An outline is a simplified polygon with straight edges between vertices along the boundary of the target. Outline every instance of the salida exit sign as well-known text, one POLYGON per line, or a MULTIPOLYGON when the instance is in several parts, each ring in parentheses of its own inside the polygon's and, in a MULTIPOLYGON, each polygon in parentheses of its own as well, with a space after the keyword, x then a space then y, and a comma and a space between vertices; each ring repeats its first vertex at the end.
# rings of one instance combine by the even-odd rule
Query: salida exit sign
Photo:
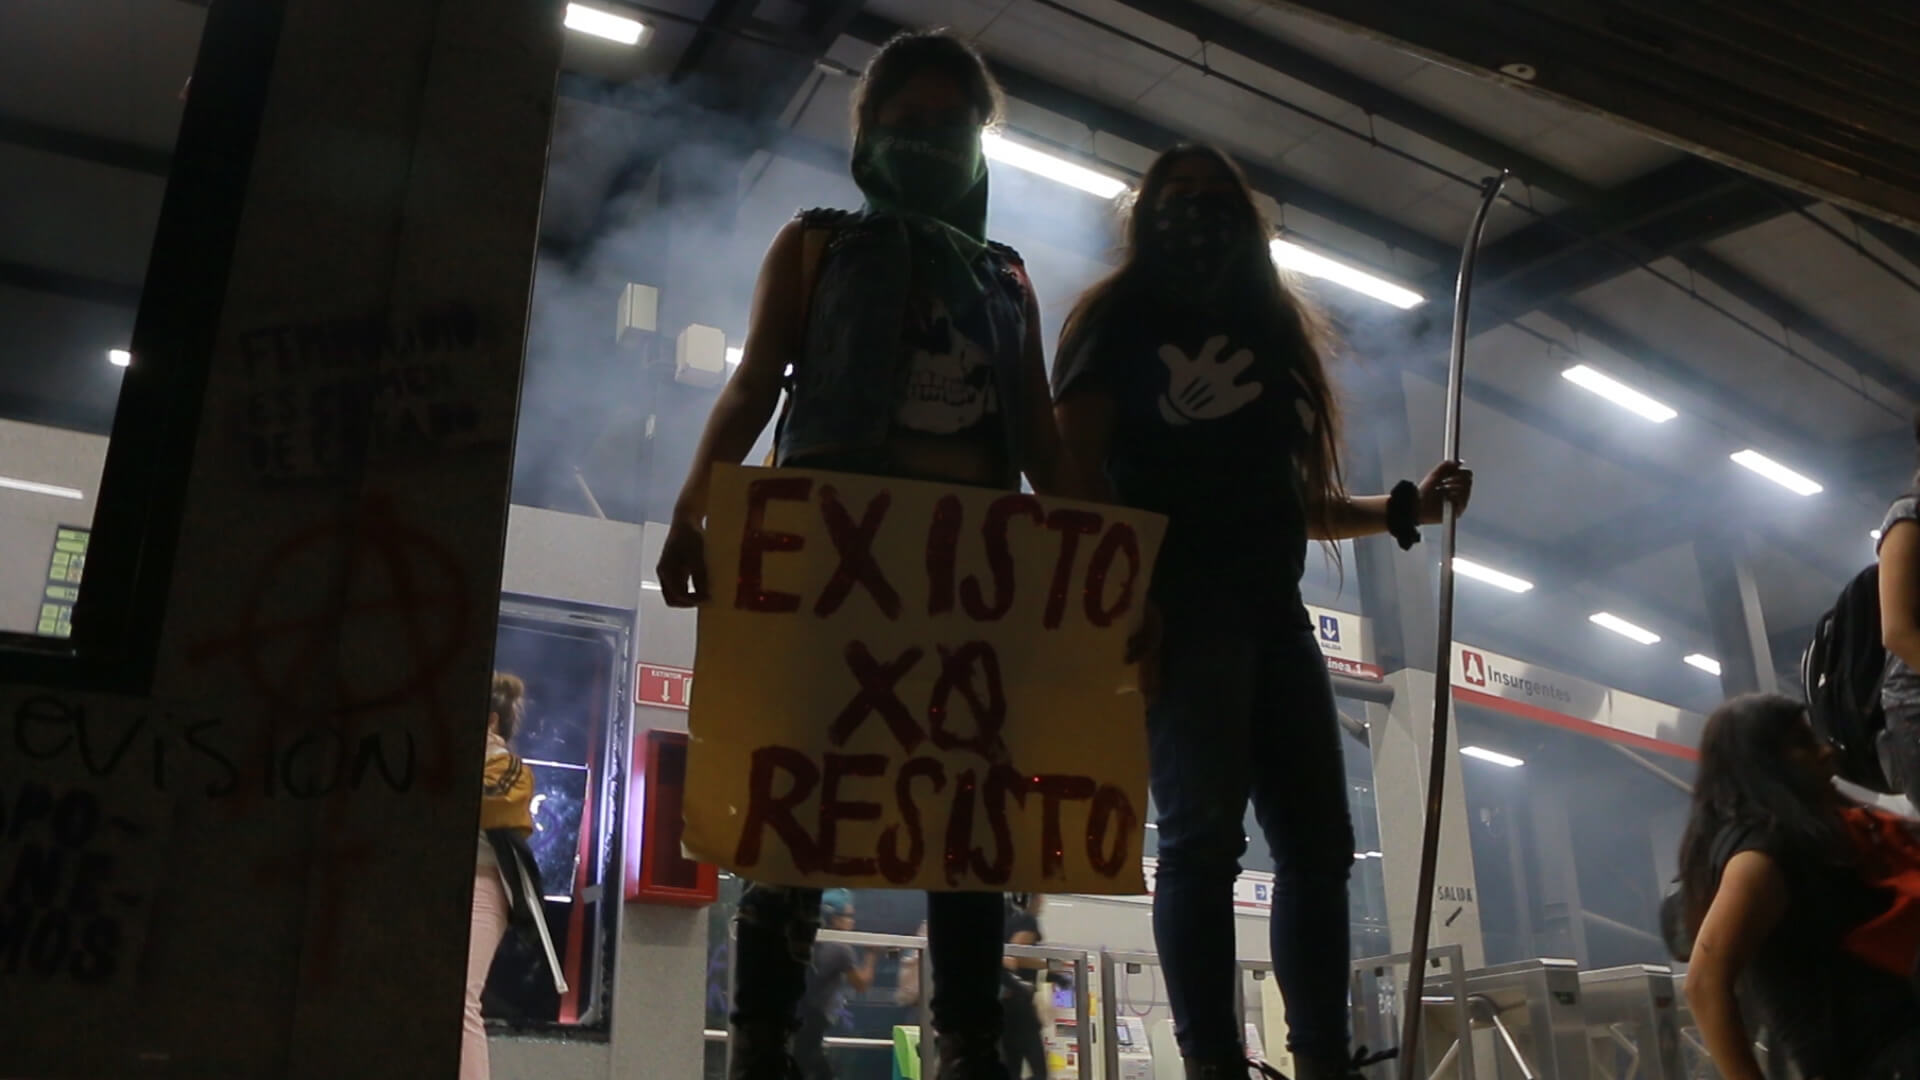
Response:
POLYGON ((636 666, 636 704, 686 710, 689 706, 693 676, 692 670, 641 662, 636 666))

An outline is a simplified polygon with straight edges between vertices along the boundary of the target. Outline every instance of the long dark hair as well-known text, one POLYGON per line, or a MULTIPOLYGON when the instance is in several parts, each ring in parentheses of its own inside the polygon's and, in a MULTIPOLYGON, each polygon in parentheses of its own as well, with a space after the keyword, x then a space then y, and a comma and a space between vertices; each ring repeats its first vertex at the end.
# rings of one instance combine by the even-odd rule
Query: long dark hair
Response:
POLYGON ((1696 933, 1716 890, 1720 866, 1715 866, 1715 845, 1729 828, 1750 828, 1762 832, 1775 843, 1819 862, 1847 866, 1851 847, 1840 811, 1850 803, 1832 785, 1794 759, 1795 752, 1814 752, 1818 746, 1803 703, 1777 694, 1748 694, 1728 700, 1711 714, 1703 731, 1690 819, 1681 843, 1679 862, 1688 931, 1696 933))
POLYGON ((979 53, 969 44, 946 29, 918 31, 904 31, 894 36, 871 58, 852 95, 852 125, 856 144, 875 123, 881 108, 908 82, 921 73, 933 72, 952 80, 976 111, 984 128, 1000 121, 1003 99, 1000 89, 979 53))
POLYGON ((1149 210, 1156 206, 1175 166, 1196 157, 1211 161, 1231 181, 1244 205, 1250 235, 1246 247, 1247 265, 1238 272, 1239 292, 1253 312, 1261 315, 1293 360, 1293 366, 1319 416, 1313 444, 1299 462, 1308 492, 1322 512, 1321 526, 1330 525, 1334 504, 1346 495, 1340 458, 1342 414, 1327 371, 1327 358, 1333 348, 1333 336, 1322 314, 1283 278, 1268 253, 1272 230, 1258 206, 1243 172, 1224 152, 1205 144, 1183 144, 1163 152, 1145 172, 1125 225, 1123 255, 1119 266, 1083 293, 1067 317, 1062 332, 1060 354, 1067 355, 1081 344, 1083 336, 1110 314, 1150 300, 1154 271, 1148 239, 1149 210))

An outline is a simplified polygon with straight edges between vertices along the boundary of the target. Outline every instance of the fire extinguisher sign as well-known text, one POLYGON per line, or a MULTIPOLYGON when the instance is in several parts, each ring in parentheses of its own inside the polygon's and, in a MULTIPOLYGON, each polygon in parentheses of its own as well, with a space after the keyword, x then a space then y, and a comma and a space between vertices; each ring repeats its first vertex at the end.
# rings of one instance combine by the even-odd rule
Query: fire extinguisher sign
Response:
POLYGON ((644 663, 637 664, 635 684, 636 688, 636 704, 685 710, 689 707, 693 677, 693 672, 687 669, 644 663))

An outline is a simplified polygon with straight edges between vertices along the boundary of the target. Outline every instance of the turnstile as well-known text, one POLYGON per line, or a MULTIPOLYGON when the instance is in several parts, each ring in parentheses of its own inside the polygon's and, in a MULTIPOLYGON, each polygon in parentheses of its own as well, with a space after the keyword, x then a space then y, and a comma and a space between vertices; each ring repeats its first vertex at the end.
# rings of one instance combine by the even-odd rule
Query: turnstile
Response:
MULTIPOLYGON (((1434 1080, 1477 1080, 1468 1019, 1468 977, 1461 948, 1456 944, 1430 948, 1422 1041, 1420 1047, 1400 1049, 1400 1053, 1417 1055, 1416 1074, 1434 1080), (1436 1015, 1449 1019, 1436 1028, 1436 1015)), ((1408 953, 1354 960, 1350 970, 1349 997, 1351 1021, 1356 1044, 1374 1048, 1395 1046, 1401 1034, 1401 1007, 1406 992, 1408 953)))
POLYGON ((1579 979, 1583 997, 1582 1007, 1587 1029, 1593 1080, 1689 1080, 1681 1046, 1675 983, 1671 970, 1665 966, 1631 965, 1580 973, 1579 979))
POLYGON ((1582 1012, 1582 993, 1577 965, 1570 960, 1546 959, 1526 961, 1470 972, 1466 977, 1467 1024, 1462 1026, 1450 1001, 1428 997, 1426 1022, 1436 1040, 1455 1039, 1468 1046, 1474 1029, 1493 1033, 1494 1080, 1591 1080, 1586 1026, 1582 1012))

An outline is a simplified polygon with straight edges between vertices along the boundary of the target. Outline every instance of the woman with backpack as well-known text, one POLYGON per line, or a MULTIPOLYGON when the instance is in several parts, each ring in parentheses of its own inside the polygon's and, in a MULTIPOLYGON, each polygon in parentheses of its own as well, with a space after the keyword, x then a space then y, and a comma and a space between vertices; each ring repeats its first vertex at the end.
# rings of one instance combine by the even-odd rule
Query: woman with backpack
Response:
POLYGON ((1834 786, 1834 750, 1815 733, 1803 704, 1779 695, 1748 695, 1728 701, 1710 716, 1703 734, 1691 816, 1679 851, 1685 930, 1693 939, 1685 993, 1708 1049, 1725 1080, 1764 1080, 1739 998, 1749 999, 1780 1049, 1804 1077, 1826 1080, 1888 1080, 1920 1076, 1920 1006, 1911 980, 1920 951, 1920 838, 1916 823, 1851 801, 1834 786))
MULTIPOLYGON (((805 212, 778 233, 762 265, 741 362, 714 406, 675 509, 657 569, 665 600, 676 607, 699 604, 709 592, 702 537, 710 470, 718 462, 740 462, 767 425, 784 386, 789 404, 775 431, 777 465, 1018 490, 1023 473, 1038 493, 1078 494, 1075 470, 1063 468, 1048 394, 1037 304, 1018 254, 986 239, 988 176, 980 137, 999 112, 999 91, 976 52, 947 33, 907 33, 893 39, 873 57, 854 94, 852 174, 867 202, 860 211, 805 212)), ((819 919, 819 890, 749 885, 738 908, 729 1080, 785 1080, 794 1068, 787 1044, 819 919)), ((928 934, 941 1080, 999 1080, 1001 1072, 999 982, 1003 898, 990 893, 935 893, 928 897, 928 934)))
MULTIPOLYGON (((1879 530, 1877 548, 1881 643, 1887 657, 1879 690, 1879 700, 1885 714, 1885 727, 1878 744, 1880 762, 1889 785, 1905 794, 1910 804, 1920 809, 1920 476, 1916 476, 1913 487, 1889 506, 1879 530)), ((1920 416, 1916 416, 1914 427, 1916 442, 1920 442, 1920 416)))
POLYGON ((1349 875, 1354 849, 1338 715, 1327 670, 1299 591, 1308 542, 1391 532, 1405 546, 1450 503, 1466 508, 1472 474, 1450 462, 1384 496, 1349 496, 1341 479, 1338 401, 1326 370, 1327 342, 1316 313, 1280 276, 1269 254, 1271 235, 1239 170, 1218 150, 1190 145, 1165 152, 1145 173, 1129 222, 1124 263, 1082 297, 1067 320, 1054 371, 1056 411, 1071 459, 1098 473, 1086 481, 1097 495, 1169 517, 1150 592, 1161 618, 1161 649, 1147 673, 1150 788, 1159 816, 1154 928, 1188 1079, 1223 1080, 1270 1069, 1248 1062, 1239 1013, 1231 890, 1245 849, 1244 816, 1250 798, 1274 859, 1277 880, 1269 934, 1300 1080, 1343 1080, 1367 1061, 1348 1048, 1349 875))

